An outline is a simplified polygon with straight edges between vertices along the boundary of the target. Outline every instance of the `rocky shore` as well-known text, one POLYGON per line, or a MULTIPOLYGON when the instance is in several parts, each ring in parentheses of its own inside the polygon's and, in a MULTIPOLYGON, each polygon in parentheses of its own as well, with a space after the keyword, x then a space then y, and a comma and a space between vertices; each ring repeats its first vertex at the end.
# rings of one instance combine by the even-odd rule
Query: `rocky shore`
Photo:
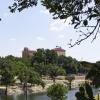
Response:
MULTIPOLYGON (((29 87, 28 86, 27 91, 29 94, 34 93, 34 94, 38 93, 42 93, 46 92, 48 87, 53 84, 53 81, 51 80, 44 80, 45 84, 45 85, 44 89, 43 87, 39 85, 35 85, 31 87, 29 87)), ((23 94, 24 93, 23 88, 23 86, 19 85, 21 86, 17 85, 15 86, 9 86, 8 89, 8 95, 12 95, 17 94, 15 95, 23 94)), ((56 80, 56 83, 58 83, 66 85, 68 84, 65 84, 69 82, 66 80, 56 80)), ((76 85, 76 88, 79 84, 79 82, 73 81, 72 83, 72 87, 74 85, 76 85)), ((5 91, 6 87, 0 87, 0 91, 5 91)), ((82 80, 81 82, 83 82, 82 80)))
MULTIPOLYGON (((46 92, 48 87, 53 84, 53 81, 51 80, 45 80, 45 85, 44 89, 43 87, 39 85, 35 85, 31 87, 28 87, 27 90, 29 94, 34 93, 34 94, 38 93, 42 93, 46 92)), ((8 93, 7 91, 8 95, 12 95, 17 94, 15 95, 23 94, 24 93, 23 89, 21 85, 19 86, 20 85, 16 86, 18 85, 14 86, 9 86, 8 89, 8 93)), ((56 80, 56 84, 57 83, 65 84, 63 83, 67 80, 56 80)), ((2 93, 5 91, 6 87, 2 86, 0 87, 0 91, 2 91, 2 93)))

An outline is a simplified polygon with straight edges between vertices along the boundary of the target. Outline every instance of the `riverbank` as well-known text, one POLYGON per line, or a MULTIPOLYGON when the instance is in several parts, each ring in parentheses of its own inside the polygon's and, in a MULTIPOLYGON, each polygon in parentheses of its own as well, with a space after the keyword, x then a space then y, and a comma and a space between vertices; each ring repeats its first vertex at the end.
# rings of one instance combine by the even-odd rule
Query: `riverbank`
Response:
MULTIPOLYGON (((43 89, 43 87, 39 85, 35 85, 27 88, 28 93, 30 94, 34 93, 32 94, 43 93, 47 92, 47 88, 53 84, 53 81, 51 80, 47 80, 49 79, 45 80, 47 79, 43 80, 45 82, 45 86, 43 89)), ((8 89, 8 95, 12 95, 17 94, 15 95, 23 94, 24 93, 23 89, 23 85, 17 85, 15 86, 9 86, 8 89)), ((56 84, 57 83, 63 84, 67 86, 68 81, 66 80, 56 80, 56 84)), ((81 83, 75 81, 73 81, 72 84, 72 88, 79 87, 77 86, 81 83)), ((6 87, 2 86, 1 85, 0 90, 1 90, 5 91, 6 87)), ((81 81, 82 84, 83 81, 81 81)))
MULTIPOLYGON (((44 88, 40 85, 35 85, 30 87, 30 85, 27 89, 27 90, 29 94, 34 93, 32 94, 41 93, 45 93, 46 92, 48 87, 53 84, 53 81, 51 80, 47 80, 43 81, 45 82, 45 87, 44 88)), ((17 94, 15 95, 23 94, 24 93, 23 89, 23 85, 18 85, 14 86, 8 86, 8 93, 7 91, 8 95, 12 95, 17 94)), ((56 80, 56 83, 64 84, 68 81, 65 80, 56 80)), ((3 94, 6 89, 6 87, 4 86, 0 86, 0 90, 3 94)))

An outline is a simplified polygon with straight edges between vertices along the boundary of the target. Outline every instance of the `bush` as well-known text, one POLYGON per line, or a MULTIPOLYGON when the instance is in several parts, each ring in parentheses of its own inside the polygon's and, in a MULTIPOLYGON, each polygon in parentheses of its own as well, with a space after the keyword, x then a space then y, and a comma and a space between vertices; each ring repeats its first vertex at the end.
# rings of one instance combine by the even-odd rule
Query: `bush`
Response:
POLYGON ((66 100, 67 97, 66 94, 68 91, 67 87, 66 87, 62 84, 54 84, 50 86, 47 91, 47 96, 51 98, 51 100, 66 100))

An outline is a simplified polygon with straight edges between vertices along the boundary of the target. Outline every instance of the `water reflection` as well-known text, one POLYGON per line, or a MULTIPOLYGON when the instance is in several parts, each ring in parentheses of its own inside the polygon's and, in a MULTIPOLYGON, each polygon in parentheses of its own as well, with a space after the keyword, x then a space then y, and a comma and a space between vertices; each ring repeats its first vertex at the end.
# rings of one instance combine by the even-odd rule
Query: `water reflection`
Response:
MULTIPOLYGON (((27 96, 27 100, 51 100, 49 97, 48 98, 46 94, 34 94, 36 95, 32 94, 27 96)), ((16 95, 8 96, 7 100, 25 100, 25 95, 23 94, 21 95, 16 95)), ((75 92, 79 90, 75 89, 70 91, 69 92, 67 95, 68 99, 67 97, 67 100, 75 100, 75 92)), ((0 100, 6 100, 5 96, 1 96, 0 94, 0 100)))

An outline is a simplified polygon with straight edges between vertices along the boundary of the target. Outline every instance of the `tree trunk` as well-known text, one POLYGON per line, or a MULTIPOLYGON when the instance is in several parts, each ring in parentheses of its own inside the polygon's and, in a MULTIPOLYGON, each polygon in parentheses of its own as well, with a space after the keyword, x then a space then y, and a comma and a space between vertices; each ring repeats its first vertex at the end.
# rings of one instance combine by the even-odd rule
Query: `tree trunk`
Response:
POLYGON ((56 83, 55 78, 54 76, 53 78, 53 83, 55 84, 56 83))
POLYGON ((71 88, 71 84, 73 83, 69 82, 69 90, 71 90, 72 86, 71 88))
POLYGON ((98 100, 99 100, 99 92, 98 94, 98 100))
POLYGON ((24 88, 25 100, 27 100, 27 83, 28 82, 24 83, 24 88))
POLYGON ((7 100, 7 95, 8 89, 8 85, 6 85, 5 96, 6 96, 6 100, 7 100))

